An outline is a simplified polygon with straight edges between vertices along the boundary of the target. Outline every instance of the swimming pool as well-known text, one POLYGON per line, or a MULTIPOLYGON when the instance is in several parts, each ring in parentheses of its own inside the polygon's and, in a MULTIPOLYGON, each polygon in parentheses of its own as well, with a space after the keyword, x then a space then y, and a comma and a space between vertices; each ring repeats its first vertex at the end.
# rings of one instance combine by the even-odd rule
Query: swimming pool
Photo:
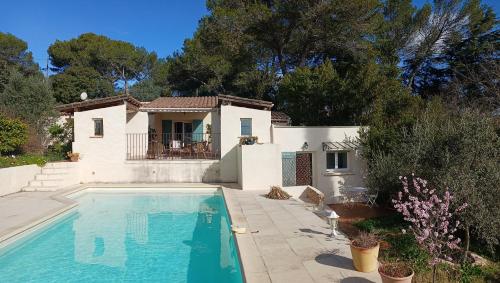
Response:
POLYGON ((243 282, 237 252, 223 198, 221 191, 187 192, 111 192, 95 191, 81 194, 74 199, 80 204, 70 213, 41 229, 28 235, 0 250, 0 282, 222 282, 243 282))

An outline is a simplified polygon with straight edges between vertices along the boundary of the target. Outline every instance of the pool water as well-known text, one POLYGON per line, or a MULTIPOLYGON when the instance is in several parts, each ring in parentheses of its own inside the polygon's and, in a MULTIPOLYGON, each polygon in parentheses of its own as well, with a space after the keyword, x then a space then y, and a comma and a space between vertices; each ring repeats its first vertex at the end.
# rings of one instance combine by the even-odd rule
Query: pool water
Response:
POLYGON ((0 251, 0 282, 220 282, 242 282, 240 266, 223 198, 219 192, 195 193, 153 193, 149 194, 88 192, 77 198, 79 205, 76 210, 45 228, 33 233, 0 251))

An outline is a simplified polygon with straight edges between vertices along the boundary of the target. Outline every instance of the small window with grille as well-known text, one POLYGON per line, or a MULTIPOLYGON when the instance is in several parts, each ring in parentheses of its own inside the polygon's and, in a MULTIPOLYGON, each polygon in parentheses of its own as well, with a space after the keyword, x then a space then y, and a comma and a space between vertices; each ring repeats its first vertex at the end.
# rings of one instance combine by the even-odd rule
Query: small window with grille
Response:
POLYGON ((103 119, 101 118, 95 118, 93 119, 94 123, 94 137, 103 137, 103 119))

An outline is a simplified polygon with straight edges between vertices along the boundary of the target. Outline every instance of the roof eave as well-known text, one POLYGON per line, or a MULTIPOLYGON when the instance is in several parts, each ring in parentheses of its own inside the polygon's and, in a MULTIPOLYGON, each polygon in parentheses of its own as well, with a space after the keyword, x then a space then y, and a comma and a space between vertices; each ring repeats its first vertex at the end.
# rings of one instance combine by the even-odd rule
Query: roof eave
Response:
POLYGON ((216 111, 216 108, 155 108, 141 107, 139 110, 143 112, 153 112, 151 113, 160 112, 211 112, 216 111))

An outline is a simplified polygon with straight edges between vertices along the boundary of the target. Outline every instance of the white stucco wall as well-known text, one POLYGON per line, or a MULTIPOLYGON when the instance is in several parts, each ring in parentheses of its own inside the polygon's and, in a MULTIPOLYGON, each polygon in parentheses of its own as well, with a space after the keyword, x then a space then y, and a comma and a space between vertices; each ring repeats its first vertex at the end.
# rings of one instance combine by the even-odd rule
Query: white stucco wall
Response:
POLYGON ((359 127, 301 127, 273 126, 272 136, 273 138, 273 143, 279 144, 281 152, 312 152, 313 174, 313 185, 322 191, 325 195, 327 202, 334 202, 337 196, 341 195, 341 189, 345 187, 350 187, 363 186, 363 178, 366 168, 365 163, 362 159, 359 151, 348 151, 348 170, 342 172, 326 173, 326 153, 322 147, 322 142, 343 141, 347 138, 355 138, 359 136, 359 127), (308 142, 308 150, 302 150, 304 142, 308 142))
POLYGON ((80 171, 80 180, 83 182, 96 181, 102 177, 108 175, 112 175, 116 173, 116 169, 123 165, 126 157, 126 105, 118 105, 99 109, 77 112, 74 113, 74 119, 75 131, 73 147, 73 151, 80 153, 80 159, 79 163, 80 171), (93 118, 103 118, 103 137, 94 137, 94 125, 93 118))
POLYGON ((268 189, 273 185, 281 185, 281 160, 280 158, 281 152, 278 144, 266 144, 242 145, 237 147, 238 153, 238 183, 243 190, 257 190, 268 189))
POLYGON ((221 123, 220 127, 221 137, 221 180, 224 182, 238 182, 238 155, 237 146, 239 145, 240 129, 240 118, 252 118, 252 135, 258 137, 258 143, 271 143, 271 137, 270 133, 271 129, 271 111, 246 108, 228 105, 222 105, 220 109, 220 119, 221 123))
POLYGON ((34 180, 36 174, 41 173, 41 167, 34 165, 27 165, 23 166, 19 166, 0 169, 0 178, 1 182, 0 187, 0 196, 1 196, 18 192, 24 187, 27 186, 30 181, 34 180))
POLYGON ((148 113, 146 112, 134 112, 130 113, 126 113, 126 133, 136 133, 147 134, 148 132, 148 123, 149 125, 148 117, 148 113))

